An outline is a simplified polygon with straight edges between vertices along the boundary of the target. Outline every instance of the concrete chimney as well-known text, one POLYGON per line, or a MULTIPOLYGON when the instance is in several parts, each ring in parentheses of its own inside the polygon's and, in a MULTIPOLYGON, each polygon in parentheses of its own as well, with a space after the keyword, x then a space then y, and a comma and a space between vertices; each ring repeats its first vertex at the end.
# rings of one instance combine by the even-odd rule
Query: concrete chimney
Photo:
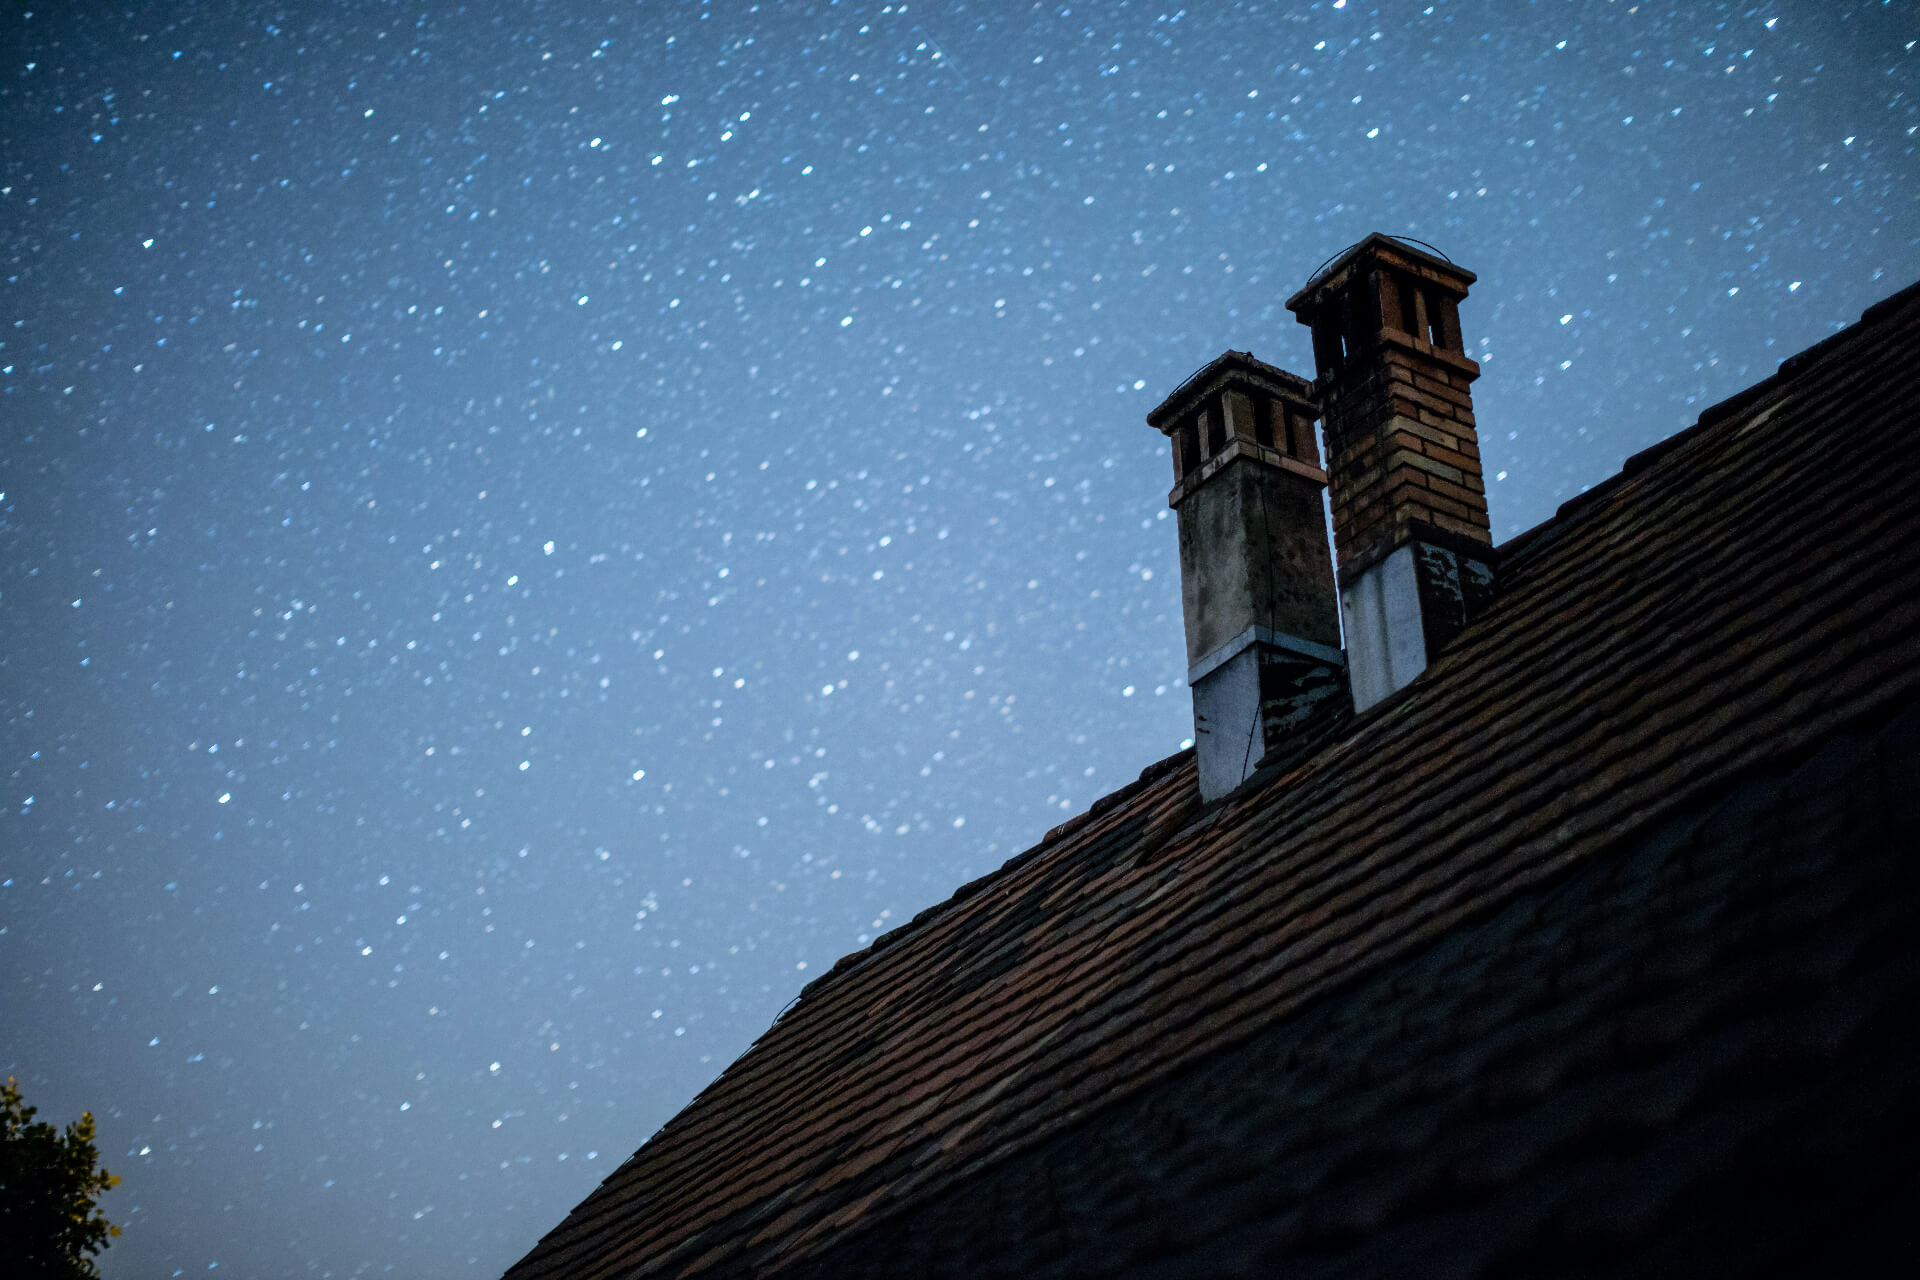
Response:
POLYGON ((1175 482, 1168 503, 1177 513, 1187 649, 1201 793, 1209 801, 1233 789, 1303 732, 1317 707, 1345 689, 1336 597, 1323 498, 1328 476, 1321 468, 1312 424, 1318 416, 1306 381, 1242 352, 1229 351, 1192 376, 1146 418, 1171 441, 1175 482))
POLYGON ((1413 680, 1491 597, 1493 578, 1490 525, 1469 389, 1480 368, 1464 351, 1458 308, 1476 277, 1441 257, 1377 232, 1343 252, 1285 305, 1312 331, 1318 402, 1324 418, 1340 598, 1354 706, 1362 711, 1413 680))

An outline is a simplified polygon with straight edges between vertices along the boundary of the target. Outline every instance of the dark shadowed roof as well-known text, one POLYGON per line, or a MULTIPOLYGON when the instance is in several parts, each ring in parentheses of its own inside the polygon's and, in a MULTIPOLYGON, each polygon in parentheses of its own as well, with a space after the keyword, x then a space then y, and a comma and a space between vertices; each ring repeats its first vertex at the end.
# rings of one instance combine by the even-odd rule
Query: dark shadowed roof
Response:
MULTIPOLYGON (((1061 1151, 1091 1141, 1073 1168, 1119 1168, 1136 1148, 1101 1148, 1099 1116, 1214 1156, 1189 1160, 1189 1195, 1232 1203, 1232 1189, 1264 1177, 1265 1222, 1278 1222, 1336 1175, 1354 1178, 1348 1221, 1302 1237, 1357 1248, 1413 1191, 1365 1197, 1367 1168, 1431 1169, 1440 1127, 1414 1122, 1431 1098, 1533 1097, 1583 1075, 1579 1055, 1502 1057, 1502 1044, 1644 1035, 1650 1045, 1684 1043, 1690 1024, 1661 1028, 1656 995, 1600 1001, 1556 1037, 1530 1021, 1562 988, 1518 981, 1564 961, 1569 992, 1657 969, 1654 991, 1717 973, 1716 1001, 1738 1013, 1765 997, 1734 988, 1743 971, 1686 902, 1722 901, 1742 875, 1741 840, 1777 827, 1833 764, 1823 751, 1891 770, 1880 734, 1920 694, 1920 393, 1907 369, 1920 338, 1920 285, 1868 310, 1861 323, 1802 354, 1500 549, 1498 599, 1405 690, 1337 729, 1319 748, 1209 806, 1198 801, 1190 752, 1176 756, 819 980, 754 1046, 547 1236, 509 1275, 591 1277, 852 1266, 875 1241, 903 1264, 920 1218, 978 1234, 957 1190, 1002 1177, 1000 1195, 1055 1188, 1061 1151), (1219 1125, 1251 1124, 1282 1145, 1237 1173, 1227 1138, 1208 1145, 1162 1115, 1168 1096, 1211 1097, 1260 1063, 1277 1089, 1265 1121, 1223 1101, 1219 1125), (1381 1027, 1429 1037, 1433 1072, 1419 1072, 1381 1027), (1766 786, 1765 821, 1723 816, 1741 787, 1766 786), (1689 861, 1684 834, 1713 821, 1736 832, 1689 861), (1288 1075, 1318 1052, 1343 1064, 1316 1077, 1288 1075), (1506 957, 1507 979, 1481 979, 1492 957, 1506 957), (1545 1063, 1535 1075, 1502 1073, 1514 1061, 1545 1063), (1357 1150, 1369 1157, 1347 1167, 1327 1153, 1357 1150), (1554 950, 1579 935, 1577 958, 1554 950)), ((1542 1120, 1512 1142, 1482 1145, 1539 1183, 1574 1167, 1542 1120)), ((1808 907, 1851 940, 1887 932, 1871 883, 1849 881, 1851 897, 1808 907)), ((1802 841, 1772 860, 1771 882, 1819 884, 1819 851, 1802 841)), ((1862 965, 1857 946, 1836 960, 1795 962, 1796 981, 1838 980, 1862 965)), ((1654 1095, 1640 1123, 1657 1127, 1686 1108, 1654 1095)), ((1775 907, 1754 907, 1741 927, 1764 942, 1775 907)))
POLYGON ((1913 1275, 1920 1268, 1911 1215, 1920 1198, 1920 1099, 1914 1090, 1920 1048, 1920 788, 1920 704, 1842 732, 1807 759, 1761 773, 1465 923, 1251 1037, 779 1273, 825 1280, 904 1276, 1130 1277, 1331 1276, 1913 1275))

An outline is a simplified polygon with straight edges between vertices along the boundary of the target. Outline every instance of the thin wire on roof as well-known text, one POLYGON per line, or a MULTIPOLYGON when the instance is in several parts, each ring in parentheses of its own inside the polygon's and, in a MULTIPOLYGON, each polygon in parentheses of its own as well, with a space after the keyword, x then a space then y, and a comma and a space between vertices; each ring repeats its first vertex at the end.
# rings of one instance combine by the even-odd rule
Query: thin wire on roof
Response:
MULTIPOLYGON (((1388 233, 1376 233, 1388 239, 1419 247, 1437 256, 1451 265, 1456 265, 1446 253, 1430 243, 1413 237, 1388 233)), ((1365 242, 1364 239, 1352 243, 1328 257, 1311 272, 1302 287, 1303 290, 1312 284, 1330 264, 1365 242)))

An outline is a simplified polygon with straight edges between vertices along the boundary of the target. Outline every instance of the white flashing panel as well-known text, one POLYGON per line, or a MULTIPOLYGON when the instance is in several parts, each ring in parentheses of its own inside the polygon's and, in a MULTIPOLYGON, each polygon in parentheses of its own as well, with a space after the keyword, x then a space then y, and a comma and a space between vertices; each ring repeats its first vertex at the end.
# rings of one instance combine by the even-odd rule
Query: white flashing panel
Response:
POLYGON ((1246 646, 1192 684, 1199 791, 1208 802, 1234 789, 1250 775, 1264 751, 1258 740, 1260 717, 1260 680, 1257 651, 1246 646))
POLYGON ((1351 686, 1356 711, 1364 711, 1413 680, 1428 664, 1412 547, 1402 545, 1340 592, 1351 686))

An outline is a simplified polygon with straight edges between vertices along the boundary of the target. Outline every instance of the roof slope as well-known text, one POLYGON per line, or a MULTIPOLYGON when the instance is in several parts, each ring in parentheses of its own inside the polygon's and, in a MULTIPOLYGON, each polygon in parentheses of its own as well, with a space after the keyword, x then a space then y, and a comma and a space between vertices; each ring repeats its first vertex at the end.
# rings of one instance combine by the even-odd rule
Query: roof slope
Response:
POLYGON ((1920 688, 1920 511, 1908 479, 1920 471, 1920 390, 1903 370, 1920 334, 1920 286, 1870 309, 1861 323, 1810 350, 1503 549, 1498 600, 1413 685, 1341 730, 1317 751, 1208 807, 1198 802, 1190 753, 1172 758, 992 875, 838 966, 509 1273, 515 1280, 767 1270, 821 1254, 898 1211, 1067 1132, 1091 1114, 1301 1015, 1318 998, 1414 958, 1446 935, 1568 875, 1757 772, 1804 755, 1846 728, 1912 699, 1920 688))
POLYGON ((915 1275, 1065 1277, 1741 1275, 1774 1268, 1781 1276, 1914 1274, 1920 1263, 1910 1212, 1920 1197, 1920 930, 1919 702, 1893 720, 1840 735, 1794 767, 1756 777, 1462 926, 1252 1037, 781 1272, 798 1280, 915 1275), (1886 1257, 1904 1246, 1904 1271, 1886 1257))

